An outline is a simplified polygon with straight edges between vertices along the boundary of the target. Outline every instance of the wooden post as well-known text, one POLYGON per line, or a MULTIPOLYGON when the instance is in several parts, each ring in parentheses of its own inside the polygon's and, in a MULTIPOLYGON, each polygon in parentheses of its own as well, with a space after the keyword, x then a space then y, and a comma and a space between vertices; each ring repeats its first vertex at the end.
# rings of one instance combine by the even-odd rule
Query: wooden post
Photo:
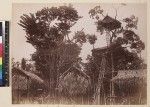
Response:
POLYGON ((30 98, 29 93, 30 95, 29 90, 29 77, 27 77, 27 98, 29 102, 30 100, 30 98))
MULTIPOLYGON (((17 94, 18 92, 17 101, 18 99, 17 103, 20 103, 20 98, 18 97, 20 97, 19 93, 20 95, 19 91, 20 91, 19 87, 20 89, 19 84, 20 83, 16 84, 18 85, 17 89, 18 87, 17 91, 18 89, 17 94)), ((17 73, 17 82, 20 82, 19 79, 19 75, 17 73)))

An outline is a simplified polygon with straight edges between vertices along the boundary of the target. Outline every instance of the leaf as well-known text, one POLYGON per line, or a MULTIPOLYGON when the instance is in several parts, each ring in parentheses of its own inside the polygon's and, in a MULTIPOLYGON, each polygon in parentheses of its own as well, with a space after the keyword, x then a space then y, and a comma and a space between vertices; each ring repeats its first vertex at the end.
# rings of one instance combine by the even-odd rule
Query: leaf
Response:
POLYGON ((87 37, 90 44, 93 44, 91 45, 95 44, 95 43, 97 39, 98 38, 94 35, 88 35, 88 37, 87 37))

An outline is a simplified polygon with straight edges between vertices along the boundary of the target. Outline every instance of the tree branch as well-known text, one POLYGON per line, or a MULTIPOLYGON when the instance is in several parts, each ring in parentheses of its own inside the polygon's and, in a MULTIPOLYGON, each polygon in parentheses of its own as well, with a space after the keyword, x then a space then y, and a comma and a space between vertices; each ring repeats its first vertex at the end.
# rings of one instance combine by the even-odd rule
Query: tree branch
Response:
POLYGON ((116 19, 118 14, 117 9, 115 9, 116 15, 115 14, 115 19, 116 19))

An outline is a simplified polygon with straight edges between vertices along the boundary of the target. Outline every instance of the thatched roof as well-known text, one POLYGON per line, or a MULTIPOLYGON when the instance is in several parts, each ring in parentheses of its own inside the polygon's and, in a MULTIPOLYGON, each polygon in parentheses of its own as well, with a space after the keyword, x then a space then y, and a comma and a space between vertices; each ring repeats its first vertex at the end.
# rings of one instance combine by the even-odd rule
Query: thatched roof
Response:
POLYGON ((20 68, 15 67, 14 69, 13 67, 13 72, 15 72, 20 75, 26 77, 27 77, 40 83, 44 83, 44 80, 40 78, 40 77, 35 74, 24 70, 20 68))
POLYGON ((121 23, 117 20, 107 15, 101 22, 101 25, 105 28, 109 30, 113 30, 121 27, 121 23))
POLYGON ((58 90, 63 93, 65 94, 66 93, 72 95, 78 95, 85 94, 90 84, 90 77, 83 71, 79 68, 74 65, 75 66, 72 66, 60 76, 59 81, 60 81, 59 83, 58 90))
POLYGON ((28 89, 28 85, 31 84, 31 81, 28 81, 26 77, 19 75, 14 75, 12 78, 12 89, 17 90, 27 90, 28 89))
POLYGON ((90 77, 82 70, 74 65, 72 65, 69 69, 64 72, 60 77, 60 79, 64 78, 67 74, 71 72, 77 73, 77 74, 82 76, 86 78, 86 79, 90 79, 90 77), (73 71, 73 69, 74 69, 74 70, 73 71), (76 71, 77 72, 75 72, 75 71, 76 71))
POLYGON ((145 79, 146 79, 147 75, 147 70, 145 69, 142 69, 138 70, 122 70, 118 71, 118 72, 117 76, 113 77, 112 80, 112 81, 116 82, 114 81, 123 80, 129 80, 134 78, 145 79))

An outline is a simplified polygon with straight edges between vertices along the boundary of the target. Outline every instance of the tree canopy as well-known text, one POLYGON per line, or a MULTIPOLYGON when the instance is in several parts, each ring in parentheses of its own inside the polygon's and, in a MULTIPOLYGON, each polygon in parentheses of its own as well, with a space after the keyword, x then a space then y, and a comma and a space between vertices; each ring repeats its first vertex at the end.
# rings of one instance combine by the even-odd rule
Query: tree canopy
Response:
POLYGON ((118 69, 140 69, 143 63, 143 60, 139 57, 141 53, 141 51, 145 49, 145 45, 143 41, 141 40, 139 35, 135 33, 138 28, 137 23, 138 25, 138 19, 137 17, 133 15, 129 17, 123 18, 124 19, 120 22, 117 19, 117 17, 119 17, 117 13, 118 10, 116 10, 116 14, 115 18, 109 17, 108 17, 108 13, 106 16, 104 13, 104 11, 101 6, 97 6, 95 7, 89 11, 89 13, 90 17, 94 19, 97 27, 97 31, 100 32, 101 35, 106 35, 106 39, 108 35, 110 40, 106 40, 110 43, 110 46, 113 45, 111 48, 112 48, 114 54, 113 57, 115 62, 114 62, 116 66, 114 66, 118 69), (108 23, 108 26, 112 26, 110 25, 111 24, 110 20, 113 22, 120 23, 121 23, 121 26, 117 28, 109 30, 104 24, 106 24, 108 23), (107 17, 110 19, 106 21, 106 17, 107 17))
POLYGON ((23 27, 26 33, 27 42, 31 43, 35 48, 50 48, 58 46, 64 39, 64 35, 65 36, 70 32, 70 28, 77 22, 79 18, 81 18, 78 14, 78 12, 71 6, 58 6, 60 7, 43 8, 42 10, 38 11, 34 14, 35 13, 30 13, 30 15, 24 14, 21 17, 21 19, 19 23, 18 24, 23 27))

